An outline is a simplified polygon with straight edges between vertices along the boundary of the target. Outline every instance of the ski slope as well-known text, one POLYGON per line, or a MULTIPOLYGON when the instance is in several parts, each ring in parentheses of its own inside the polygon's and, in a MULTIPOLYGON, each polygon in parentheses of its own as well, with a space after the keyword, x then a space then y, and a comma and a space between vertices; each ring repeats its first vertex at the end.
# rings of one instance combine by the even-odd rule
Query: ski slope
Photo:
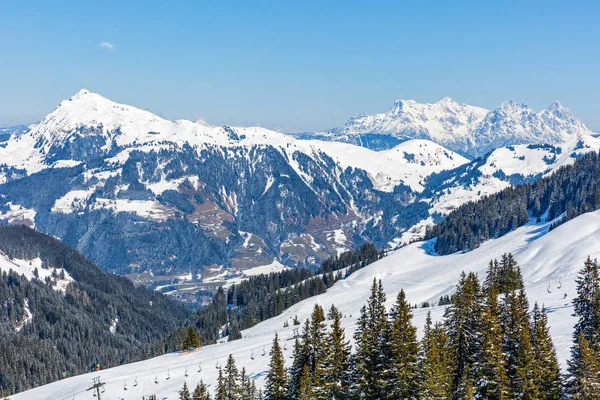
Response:
MULTIPOLYGON (((401 287, 406 291, 408 301, 414 304, 429 300, 436 304, 441 295, 452 293, 462 271, 476 271, 483 280, 489 259, 499 257, 506 252, 512 252, 521 266, 531 307, 535 301, 544 304, 548 312, 551 331, 562 368, 566 366, 574 322, 571 301, 575 294, 575 278, 588 254, 593 258, 600 256, 600 211, 582 215, 548 233, 548 223, 537 224, 533 221, 501 238, 486 242, 479 248, 469 253, 438 256, 433 253, 433 241, 415 243, 400 249, 379 261, 338 282, 324 294, 306 300, 287 310, 281 315, 242 332, 244 338, 234 342, 211 345, 191 354, 169 354, 149 360, 70 378, 12 396, 12 400, 45 399, 93 399, 92 394, 84 391, 96 376, 106 383, 103 399, 139 399, 145 395, 156 394, 159 399, 176 399, 184 380, 193 387, 202 378, 213 390, 218 372, 216 366, 224 364, 228 355, 233 354, 240 369, 243 365, 261 387, 269 359, 268 353, 274 333, 279 333, 288 367, 291 363, 294 329, 291 321, 295 314, 302 320, 308 317, 316 303, 327 309, 333 302, 345 316, 342 321, 347 337, 351 338, 360 308, 366 302, 373 278, 382 279, 388 298, 387 307, 391 306, 401 287), (291 323, 289 327, 283 328, 284 321, 291 323)), ((414 310, 414 322, 421 333, 427 311, 431 311, 434 320, 441 320, 444 306, 414 310)))

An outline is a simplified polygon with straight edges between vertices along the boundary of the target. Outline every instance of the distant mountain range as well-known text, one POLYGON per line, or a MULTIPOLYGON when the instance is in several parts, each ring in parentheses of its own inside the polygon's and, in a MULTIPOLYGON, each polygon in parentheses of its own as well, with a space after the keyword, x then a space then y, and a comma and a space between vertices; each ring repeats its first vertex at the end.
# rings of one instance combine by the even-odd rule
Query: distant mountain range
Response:
POLYGON ((412 139, 427 139, 470 158, 480 157, 496 148, 519 144, 557 144, 581 135, 588 135, 592 133, 583 123, 575 118, 568 109, 564 107, 557 101, 544 110, 537 112, 524 104, 508 101, 496 109, 490 110, 459 103, 447 97, 434 104, 418 103, 412 100, 397 100, 389 111, 372 115, 364 113, 350 119, 343 126, 332 129, 326 132, 309 135, 305 134, 301 137, 351 143, 377 150, 390 148, 404 141, 412 139))
POLYGON ((262 128, 212 126, 202 121, 170 121, 131 106, 117 103, 84 89, 61 104, 38 124, 5 132, 0 141, 0 224, 25 224, 59 238, 105 269, 129 276, 135 280, 173 292, 199 283, 217 284, 225 280, 290 267, 315 265, 328 257, 370 240, 379 247, 394 246, 421 236, 425 229, 460 204, 499 190, 512 183, 532 180, 578 158, 584 152, 600 149, 599 140, 558 103, 537 114, 527 107, 510 102, 491 112, 445 99, 435 104, 420 104, 410 101, 398 101, 388 113, 355 117, 345 126, 306 140, 262 128), (449 147, 471 158, 487 152, 487 157, 470 161, 449 147))

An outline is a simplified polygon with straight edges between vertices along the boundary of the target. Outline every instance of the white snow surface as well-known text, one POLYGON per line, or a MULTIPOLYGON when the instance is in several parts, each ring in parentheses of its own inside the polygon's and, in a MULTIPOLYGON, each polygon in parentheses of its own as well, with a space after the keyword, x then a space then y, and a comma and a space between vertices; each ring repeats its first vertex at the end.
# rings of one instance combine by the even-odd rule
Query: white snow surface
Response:
MULTIPOLYGON (((54 112, 48 115, 38 124, 30 126, 29 131, 9 140, 5 148, 0 148, 0 159, 3 164, 24 169, 30 174, 51 167, 64 167, 77 165, 78 161, 62 160, 48 166, 44 161, 50 154, 53 147, 73 140, 79 135, 95 135, 106 139, 106 144, 101 149, 107 153, 113 145, 124 149, 110 159, 111 163, 124 163, 132 150, 149 151, 187 144, 199 149, 209 146, 219 146, 223 148, 233 148, 257 146, 274 146, 287 156, 295 170, 303 177, 303 173, 292 157, 295 151, 303 152, 314 158, 320 158, 323 154, 333 158, 343 170, 348 167, 365 169, 377 189, 391 191, 396 184, 403 183, 416 190, 421 190, 420 180, 432 173, 454 168, 466 162, 465 158, 434 143, 422 140, 406 143, 386 152, 375 152, 362 147, 342 143, 313 140, 298 140, 291 136, 260 127, 220 127, 208 125, 204 121, 194 122, 185 120, 169 121, 144 110, 111 101, 97 94, 83 89, 68 100, 63 101, 54 112), (405 152, 412 160, 406 159, 405 152)), ((56 212, 71 212, 74 198, 67 197, 55 205, 56 212)), ((149 188, 157 194, 173 186, 178 182, 162 182, 149 188)), ((72 192, 71 196, 84 194, 72 192)))
MULTIPOLYGON (((587 256, 600 257, 600 211, 582 215, 548 232, 549 223, 530 223, 500 238, 483 243, 479 248, 469 253, 438 256, 433 251, 433 241, 414 243, 398 250, 337 283, 324 294, 302 301, 276 317, 243 331, 243 339, 211 345, 189 354, 172 353, 152 359, 67 379, 11 396, 14 400, 43 399, 87 399, 92 397, 85 391, 94 377, 100 377, 106 384, 105 398, 135 399, 145 395, 156 394, 158 398, 176 399, 184 381, 193 387, 201 379, 214 389, 217 373, 216 365, 224 365, 228 355, 233 354, 240 369, 243 365, 261 387, 264 383, 264 375, 268 367, 268 353, 274 334, 278 333, 283 346, 287 367, 291 364, 293 326, 290 321, 296 314, 302 321, 309 317, 315 303, 327 308, 334 303, 344 315, 342 322, 347 338, 351 338, 361 306, 366 302, 373 279, 382 279, 387 296, 387 307, 391 306, 401 287, 405 290, 408 301, 414 304, 429 301, 436 305, 439 296, 453 293, 461 271, 474 271, 484 280, 488 260, 498 258, 505 252, 512 252, 521 266, 530 304, 537 302, 544 305, 548 312, 550 329, 562 368, 566 366, 575 321, 571 301, 575 295, 575 278, 587 256), (123 391, 124 381, 128 384, 129 391, 123 391), (136 378, 139 384, 135 389, 132 385, 136 378), (283 328, 284 321, 291 323, 289 327, 283 328), (186 368, 190 376, 183 376, 186 368), (167 372, 172 377, 166 381, 167 372), (203 370, 198 373, 200 362, 203 370), (250 359, 253 352, 256 359, 250 359), (262 356, 263 348, 267 354, 262 356)), ((431 311, 434 321, 443 317, 443 307, 437 307, 414 309, 414 323, 421 333, 427 311, 431 311)))
MULTIPOLYGON (((47 277, 52 279, 52 274, 55 268, 43 268, 43 261, 38 257, 30 260, 13 258, 12 260, 0 250, 0 273, 4 272, 8 273, 11 270, 19 275, 24 276, 27 280, 31 280, 35 278, 34 272, 37 268, 38 274, 38 279, 43 282, 44 282, 47 277)), ((68 284, 74 280, 67 271, 61 268, 56 268, 57 275, 60 275, 61 271, 64 272, 64 279, 58 278, 54 280, 55 284, 53 286, 54 289, 60 291, 65 292, 68 284)))
MULTIPOLYGON (((590 135, 583 135, 554 146, 516 145, 499 148, 492 152, 477 169, 481 174, 475 183, 467 185, 458 184, 439 192, 433 198, 428 199, 430 215, 438 214, 445 216, 463 204, 470 201, 476 201, 485 196, 496 193, 510 186, 509 177, 515 175, 520 175, 525 179, 550 175, 560 167, 573 164, 577 158, 591 151, 600 152, 600 139, 590 135)), ((424 236, 426 228, 434 225, 433 217, 428 217, 409 228, 398 237, 388 243, 388 247, 393 248, 424 236)), ((477 166, 477 160, 472 163, 477 166)))
POLYGON ((569 110, 556 101, 546 109, 536 112, 525 104, 520 104, 513 101, 506 101, 494 110, 490 110, 459 103, 447 97, 435 103, 419 103, 413 100, 396 100, 391 109, 383 113, 371 114, 363 113, 347 121, 345 125, 317 135, 334 140, 347 140, 353 137, 358 139, 364 134, 386 134, 402 139, 420 138, 428 139, 454 150, 468 152, 472 155, 481 156, 495 148, 512 144, 527 143, 559 143, 577 136, 592 134, 591 130, 584 124, 573 116, 569 110))

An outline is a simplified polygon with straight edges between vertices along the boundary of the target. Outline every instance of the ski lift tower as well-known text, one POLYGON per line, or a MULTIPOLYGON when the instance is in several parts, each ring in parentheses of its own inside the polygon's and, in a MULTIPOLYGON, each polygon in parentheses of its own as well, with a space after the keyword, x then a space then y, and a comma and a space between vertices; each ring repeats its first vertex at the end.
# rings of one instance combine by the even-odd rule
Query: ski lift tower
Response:
POLYGON ((98 400, 101 400, 101 395, 100 388, 104 388, 102 387, 106 384, 100 381, 100 377, 98 377, 93 379, 93 384, 89 389, 88 387, 87 391, 93 390, 95 389, 96 391, 98 400))

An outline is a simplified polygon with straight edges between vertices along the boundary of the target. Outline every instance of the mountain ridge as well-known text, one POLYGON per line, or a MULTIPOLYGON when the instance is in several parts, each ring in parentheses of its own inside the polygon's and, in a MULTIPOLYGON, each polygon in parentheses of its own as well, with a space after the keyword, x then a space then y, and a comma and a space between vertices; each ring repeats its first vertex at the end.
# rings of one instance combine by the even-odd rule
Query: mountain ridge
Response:
POLYGON ((570 110, 564 107, 559 101, 555 101, 546 109, 536 112, 525 104, 521 104, 511 100, 503 102, 497 109, 489 110, 457 102, 447 97, 435 103, 419 103, 413 100, 396 100, 391 108, 386 112, 373 114, 362 113, 348 120, 344 125, 325 132, 302 136, 364 145, 363 137, 379 136, 379 142, 365 146, 379 150, 384 149, 401 141, 417 138, 428 139, 459 153, 474 158, 482 156, 495 148, 519 144, 556 144, 576 136, 593 134, 591 130, 584 124, 573 116, 570 110))

